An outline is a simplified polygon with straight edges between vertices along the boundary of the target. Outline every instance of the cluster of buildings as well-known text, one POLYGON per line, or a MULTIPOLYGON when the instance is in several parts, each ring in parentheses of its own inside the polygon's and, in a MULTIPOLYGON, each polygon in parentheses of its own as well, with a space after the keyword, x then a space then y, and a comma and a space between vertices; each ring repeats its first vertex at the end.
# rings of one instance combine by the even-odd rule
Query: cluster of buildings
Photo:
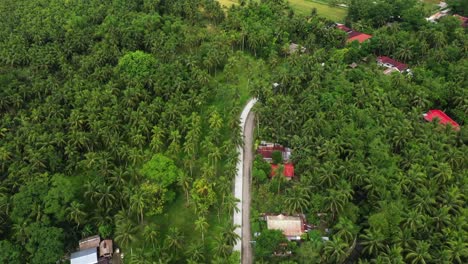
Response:
POLYGON ((265 161, 270 162, 271 169, 270 176, 272 177, 276 174, 280 164, 274 164, 273 161, 272 156, 275 151, 280 152, 282 157, 283 162, 282 167, 283 165, 283 175, 288 179, 292 179, 294 176, 294 164, 290 161, 291 153, 291 149, 276 143, 269 143, 262 141, 257 149, 257 154, 261 155, 265 161))
MULTIPOLYGON (((379 56, 377 59, 377 64, 387 69, 383 73, 387 75, 393 72, 407 73, 411 75, 411 71, 407 65, 403 63, 386 56, 379 56)), ((362 43, 373 37, 372 35, 366 34, 361 32, 355 31, 348 27, 342 24, 336 23, 336 28, 343 31, 347 33, 348 37, 347 38, 347 42, 350 43, 354 41, 359 41, 357 42, 362 43)), ((357 66, 354 62, 351 66, 353 68, 357 66)))
POLYGON ((113 252, 114 254, 113 246, 113 242, 111 239, 107 239, 101 240, 101 236, 98 235, 85 238, 79 241, 79 251, 72 253, 70 259, 70 264, 117 264, 112 262, 113 252))
MULTIPOLYGON (((441 1, 438 5, 439 7, 439 11, 432 15, 426 18, 426 21, 434 23, 437 23, 438 20, 445 16, 449 15, 450 10, 446 2, 441 1)), ((468 28, 468 18, 466 17, 461 16, 457 14, 454 14, 453 16, 459 19, 462 27, 466 28, 467 26, 468 28)))

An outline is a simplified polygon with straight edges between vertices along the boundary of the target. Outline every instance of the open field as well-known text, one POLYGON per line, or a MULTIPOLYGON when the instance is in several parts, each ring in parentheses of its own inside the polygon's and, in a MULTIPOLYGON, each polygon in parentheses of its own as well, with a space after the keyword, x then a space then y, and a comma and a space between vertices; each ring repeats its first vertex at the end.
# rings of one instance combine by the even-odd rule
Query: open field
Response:
POLYGON ((313 8, 316 8, 318 14, 334 21, 343 21, 347 13, 347 9, 336 7, 332 7, 326 4, 321 3, 312 1, 302 0, 289 0, 290 5, 292 6, 297 13, 306 15, 310 13, 313 8))
MULTIPOLYGON (((336 7, 332 7, 327 4, 319 2, 308 0, 289 0, 290 4, 298 14, 306 15, 310 14, 312 9, 316 8, 318 14, 334 21, 344 21, 344 16, 345 18, 347 12, 345 8, 336 7)), ((228 7, 238 4, 238 0, 218 0, 222 5, 228 7)))

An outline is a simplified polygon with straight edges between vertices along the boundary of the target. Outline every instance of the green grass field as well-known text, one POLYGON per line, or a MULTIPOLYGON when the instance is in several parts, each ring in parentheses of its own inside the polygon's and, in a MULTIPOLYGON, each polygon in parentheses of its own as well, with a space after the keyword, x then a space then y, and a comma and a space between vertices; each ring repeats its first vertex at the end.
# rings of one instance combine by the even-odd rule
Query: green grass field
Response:
MULTIPOLYGON (((347 12, 345 8, 336 7, 332 7, 326 4, 309 0, 289 0, 289 3, 298 14, 306 15, 310 14, 312 9, 316 8, 318 14, 334 21, 343 22, 347 12)), ((237 0, 218 0, 222 5, 228 7, 238 4, 237 0)))

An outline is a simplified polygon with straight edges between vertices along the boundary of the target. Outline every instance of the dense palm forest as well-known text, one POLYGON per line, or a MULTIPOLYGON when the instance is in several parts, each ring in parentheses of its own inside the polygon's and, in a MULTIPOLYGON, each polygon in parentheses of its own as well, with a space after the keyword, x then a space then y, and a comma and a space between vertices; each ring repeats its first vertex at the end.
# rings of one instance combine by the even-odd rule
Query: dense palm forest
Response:
MULTIPOLYGON (((331 240, 325 243, 311 235, 302 245, 291 245, 294 254, 289 260, 258 256, 259 261, 312 263, 316 262, 339 263, 345 260, 382 263, 440 263, 465 262, 467 258, 466 183, 466 95, 468 64, 467 57, 468 37, 456 18, 448 17, 435 24, 426 23, 416 1, 376 1, 401 20, 375 18, 381 15, 369 6, 357 8, 363 1, 351 1, 347 22, 355 28, 373 34, 371 41, 362 45, 346 45, 344 32, 335 29, 332 22, 320 17, 313 9, 307 17, 299 16, 282 0, 242 1, 241 5, 225 10, 214 0, 24 1, 3 0, 0 6, 0 262, 47 264, 66 260, 81 238, 96 234, 104 238, 113 238, 129 263, 236 263, 239 256, 231 252, 236 237, 230 216, 237 202, 231 192, 237 157, 236 146, 240 144, 238 114, 250 93, 259 98, 259 137, 287 144, 293 148, 298 178, 288 183, 256 182, 262 204, 253 203, 257 212, 305 212, 310 222, 325 221, 331 230, 331 240), (374 55, 389 55, 410 64, 415 74, 411 77, 400 75, 384 76, 374 63, 374 55), (422 121, 421 114, 431 108, 443 109, 463 126, 460 132, 422 121), (287 56, 290 42, 299 43, 307 48, 307 54, 287 56), (315 219, 318 212, 328 213, 326 219, 315 219), (271 82, 280 82, 279 90, 271 90, 271 82), (352 61, 360 65, 355 69, 346 68, 352 61)), ((454 6, 463 15, 463 5, 454 6)))
MULTIPOLYGON (((259 213, 306 213, 308 222, 319 228, 306 235, 302 244, 289 243, 287 250, 293 250, 290 263, 466 263, 468 259, 467 221, 466 217, 467 169, 467 135, 464 126, 467 122, 468 52, 468 35, 457 18, 449 16, 436 23, 426 22, 418 4, 410 1, 381 1, 379 9, 362 1, 351 1, 348 17, 348 25, 373 35, 369 41, 360 45, 356 43, 329 49, 308 45, 306 37, 300 40, 309 50, 308 54, 294 55, 280 62, 271 72, 272 80, 280 84, 275 90, 267 86, 254 90, 261 102, 258 111, 260 122, 259 139, 281 143, 292 148, 297 178, 290 182, 276 176, 271 180, 266 180, 271 168, 259 158, 255 161, 254 170, 255 194, 253 219, 255 232, 263 232, 257 240, 278 243, 285 242, 283 238, 275 239, 274 234, 265 231, 265 224, 258 220, 259 213), (412 75, 394 74, 386 76, 374 61, 377 55, 387 55, 409 64, 413 71, 412 75), (442 109, 461 124, 461 131, 424 121, 423 116, 429 109, 442 109), (378 15, 384 9, 390 16, 378 15), (347 66, 354 62, 358 64, 356 68, 347 66), (322 241, 322 236, 329 237, 330 241, 322 241), (401 15, 402 20, 393 20, 401 15)), ((268 262, 285 262, 283 257, 271 257, 272 251, 284 250, 260 244, 256 256, 268 262)))

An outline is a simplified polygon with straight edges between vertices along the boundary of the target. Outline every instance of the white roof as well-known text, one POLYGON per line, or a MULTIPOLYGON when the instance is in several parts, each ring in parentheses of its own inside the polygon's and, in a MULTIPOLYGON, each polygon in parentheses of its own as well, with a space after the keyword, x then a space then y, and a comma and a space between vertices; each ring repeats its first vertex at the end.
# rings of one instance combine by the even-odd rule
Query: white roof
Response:
POLYGON ((97 264, 98 262, 97 252, 97 248, 89 248, 91 249, 87 249, 76 252, 71 254, 71 264, 97 264))

